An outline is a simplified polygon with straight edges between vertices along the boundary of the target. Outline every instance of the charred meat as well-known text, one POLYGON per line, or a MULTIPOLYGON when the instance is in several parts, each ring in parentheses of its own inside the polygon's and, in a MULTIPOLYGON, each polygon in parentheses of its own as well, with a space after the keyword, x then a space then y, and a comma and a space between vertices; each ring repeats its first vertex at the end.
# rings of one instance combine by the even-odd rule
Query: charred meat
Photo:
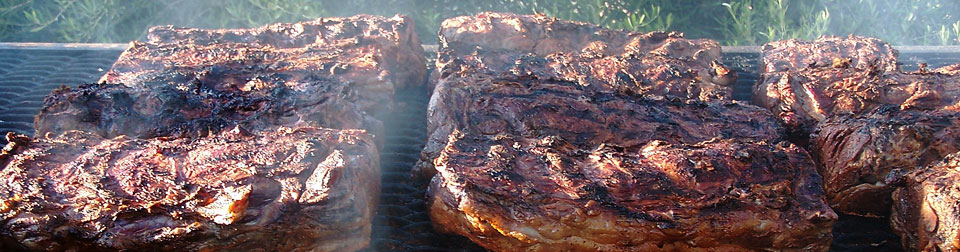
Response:
POLYGON ((0 241, 4 250, 64 251, 69 250, 114 251, 251 251, 348 251, 361 249, 369 244, 371 223, 379 196, 380 167, 378 153, 371 136, 360 130, 339 130, 316 128, 280 128, 270 131, 248 132, 239 127, 209 137, 170 139, 161 138, 143 139, 120 137, 108 139, 84 131, 70 131, 58 136, 33 138, 11 133, 7 135, 9 143, 0 156, 0 177, 6 183, 0 184, 0 241))
POLYGON ((639 98, 632 96, 606 92, 601 88, 584 87, 573 82, 527 80, 478 75, 470 78, 455 78, 447 79, 435 89, 428 108, 428 141, 421 155, 420 169, 427 175, 433 175, 432 162, 447 145, 448 137, 456 131, 495 136, 501 134, 505 135, 533 137, 545 134, 553 135, 588 146, 593 146, 605 143, 632 146, 656 140, 672 143, 696 143, 717 138, 735 138, 747 141, 781 140, 782 131, 775 119, 766 111, 757 107, 731 101, 706 102, 639 98))
POLYGON ((715 41, 702 39, 684 39, 682 34, 674 32, 660 32, 642 33, 603 29, 596 25, 560 20, 540 15, 523 15, 492 13, 482 13, 475 16, 466 16, 449 19, 443 22, 440 32, 441 46, 432 83, 436 83, 450 74, 467 75, 482 73, 492 75, 526 75, 532 78, 588 83, 611 90, 631 94, 646 94, 705 100, 721 100, 730 99, 731 91, 730 85, 736 80, 735 73, 719 63, 720 47, 715 41))
POLYGON ((941 161, 924 168, 915 171, 906 176, 904 185, 893 193, 893 207, 891 211, 891 227, 900 235, 903 248, 916 251, 955 251, 960 250, 960 222, 960 190, 957 186, 960 182, 960 152, 948 156, 941 161))
MULTIPOLYGON (((344 18, 323 18, 311 21, 277 24, 251 29, 225 29, 217 30, 169 27, 171 26, 152 27, 148 34, 149 42, 134 42, 120 57, 111 69, 101 78, 101 82, 132 86, 168 83, 178 84, 178 79, 169 79, 170 75, 198 73, 214 67, 232 72, 253 71, 257 73, 288 76, 281 83, 293 88, 310 82, 309 77, 321 76, 348 83, 349 101, 358 104, 362 110, 372 114, 379 114, 390 110, 395 89, 423 86, 425 80, 426 66, 423 50, 410 18, 398 16, 391 18, 363 15, 344 18)), ((216 85, 221 89, 248 89, 259 84, 255 76, 238 75, 210 85, 216 85)))
MULTIPOLYGON (((333 47, 337 49, 338 62, 327 61, 322 58, 303 58, 299 61, 286 63, 291 65, 302 64, 341 64, 340 68, 348 72, 353 71, 352 67, 357 67, 355 74, 361 74, 370 67, 380 66, 383 80, 392 84, 394 89, 416 88, 423 85, 426 73, 426 61, 422 45, 417 34, 413 19, 399 15, 389 18, 370 15, 358 15, 350 17, 321 18, 316 20, 294 23, 280 23, 252 29, 220 29, 216 30, 188 28, 178 28, 170 26, 153 27, 147 35, 148 43, 167 44, 190 44, 200 46, 211 46, 227 44, 245 44, 256 47, 297 50, 321 47, 333 47)), ((368 76, 344 76, 344 78, 366 77, 368 76)))
POLYGON ((893 105, 906 110, 960 110, 960 75, 943 74, 938 70, 931 72, 916 72, 906 73, 898 71, 890 72, 875 69, 869 70, 848 68, 818 67, 789 72, 766 73, 754 89, 754 101, 757 105, 771 110, 783 121, 789 130, 805 137, 820 122, 835 115, 847 113, 858 114, 868 112, 883 106, 893 105))
POLYGON ((891 72, 899 70, 897 59, 899 52, 893 48, 890 44, 875 38, 862 37, 851 35, 847 37, 825 36, 812 41, 807 41, 795 39, 771 42, 763 45, 761 56, 762 64, 760 74, 769 73, 797 71, 804 69, 827 66, 841 68, 848 68, 863 69, 874 68, 891 72))
POLYGON ((377 63, 372 55, 355 55, 362 52, 348 54, 338 47, 320 46, 309 48, 265 48, 242 44, 195 45, 191 44, 164 44, 133 42, 108 72, 100 79, 101 83, 150 88, 159 85, 173 86, 190 85, 202 85, 221 92, 246 92, 269 86, 283 85, 293 89, 306 89, 322 80, 332 83, 341 82, 345 84, 342 92, 345 99, 358 105, 360 109, 371 114, 389 111, 394 91, 394 85, 391 80, 385 78, 390 73, 377 63))
POLYGON ((399 16, 390 18, 362 15, 346 18, 324 18, 299 23, 270 25, 261 28, 212 30, 167 27, 153 27, 149 33, 150 42, 134 42, 102 78, 100 85, 85 85, 75 89, 59 89, 46 98, 41 112, 34 120, 37 135, 75 130, 88 130, 106 137, 125 135, 144 138, 159 136, 177 137, 202 135, 238 125, 254 130, 259 127, 279 125, 291 126, 312 125, 334 128, 363 128, 376 135, 382 130, 382 124, 373 116, 389 112, 395 89, 416 87, 424 83, 426 67, 422 48, 409 18, 399 16))
POLYGON ((602 144, 587 146, 575 139, 549 135, 531 136, 492 136, 460 133, 452 135, 436 163, 439 174, 433 178, 429 192, 430 215, 438 229, 466 236, 478 244, 495 251, 738 251, 783 250, 826 251, 832 238, 831 229, 837 215, 825 204, 819 177, 807 152, 791 144, 745 143, 731 139, 688 144, 672 144, 657 140, 635 145, 602 144))
POLYGON ((195 74, 170 76, 182 81, 175 85, 162 83, 132 86, 113 84, 85 84, 73 89, 65 87, 55 90, 45 98, 41 111, 35 118, 36 135, 41 136, 48 133, 57 134, 72 130, 82 130, 108 138, 124 135, 139 138, 164 137, 190 137, 203 136, 239 125, 251 130, 278 126, 317 125, 331 128, 352 129, 367 129, 376 135, 382 131, 382 123, 359 110, 355 104, 347 101, 343 91, 348 88, 344 83, 316 76, 298 82, 300 86, 293 88, 283 84, 289 76, 259 74, 253 71, 235 72, 213 68, 195 74), (224 83, 226 79, 245 75, 254 77, 261 85, 249 90, 218 90, 216 85, 207 83, 224 83))
POLYGON ((428 113, 429 140, 422 155, 421 169, 436 172, 429 189, 430 215, 437 229, 462 235, 487 248, 497 251, 525 251, 716 250, 796 249, 822 251, 829 247, 832 226, 837 217, 825 202, 820 178, 807 152, 783 141, 776 120, 760 108, 733 102, 713 102, 651 100, 613 93, 589 92, 576 83, 494 79, 480 81, 472 78, 467 84, 437 86, 428 113))
POLYGON ((895 188, 891 183, 898 181, 902 175, 924 167, 960 150, 960 113, 949 111, 921 111, 903 110, 887 106, 867 114, 859 115, 840 115, 829 118, 820 124, 811 137, 811 153, 822 165, 820 173, 823 177, 828 200, 834 209, 848 214, 879 217, 887 215, 891 205, 890 194, 895 188))
POLYGON ((786 142, 775 118, 762 108, 725 100, 723 96, 702 96, 710 91, 696 77, 700 70, 674 75, 654 69, 691 69, 712 63, 710 43, 682 40, 677 34, 608 32, 591 26, 541 17, 487 13, 444 21, 435 90, 428 107, 428 139, 418 166, 424 174, 431 175, 428 197, 431 218, 438 230, 459 234, 493 251, 790 250, 827 250, 831 239, 831 228, 837 216, 825 202, 819 175, 808 152, 786 142), (630 72, 638 82, 611 80, 630 72), (672 56, 666 48, 687 48, 672 56))
POLYGON ((55 90, 44 101, 41 112, 35 119, 37 139, 13 134, 0 159, 0 178, 9 183, 0 186, 0 244, 12 250, 48 250, 280 251, 355 251, 368 246, 380 185, 379 156, 374 138, 384 126, 375 116, 390 112, 395 89, 423 86, 427 66, 411 19, 403 17, 386 18, 362 15, 346 18, 330 18, 251 29, 217 30, 158 27, 151 29, 148 42, 133 42, 99 83, 55 90))

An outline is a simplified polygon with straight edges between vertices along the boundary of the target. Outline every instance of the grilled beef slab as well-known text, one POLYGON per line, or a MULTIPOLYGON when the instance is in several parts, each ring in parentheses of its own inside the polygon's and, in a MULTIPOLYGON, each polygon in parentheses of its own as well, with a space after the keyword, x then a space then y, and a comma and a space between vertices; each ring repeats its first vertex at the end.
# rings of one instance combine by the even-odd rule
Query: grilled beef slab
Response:
POLYGON ((744 143, 732 139, 709 141, 690 145, 653 141, 634 145, 598 144, 585 146, 575 138, 565 138, 553 135, 531 136, 505 135, 491 136, 456 132, 451 138, 436 162, 440 174, 433 179, 429 191, 430 216, 438 229, 463 235, 486 248, 496 251, 716 251, 783 250, 826 251, 832 238, 831 229, 837 216, 824 202, 820 180, 807 153, 793 144, 744 143))
MULTIPOLYGON (((293 23, 279 23, 251 29, 220 29, 216 30, 162 26, 151 28, 147 35, 150 43, 192 44, 199 46, 212 46, 235 43, 281 50, 286 49, 305 49, 329 46, 337 48, 338 61, 327 61, 322 58, 303 58, 299 61, 285 63, 290 64, 338 64, 346 73, 362 73, 362 71, 352 72, 354 67, 364 69, 372 65, 384 69, 380 80, 393 84, 393 89, 402 89, 423 86, 426 73, 426 61, 423 48, 416 31, 413 19, 400 15, 389 18, 371 15, 358 15, 349 17, 320 18, 315 20, 293 23)), ((371 76, 347 76, 342 78, 352 79, 371 76)), ((136 60, 136 56, 128 55, 131 60, 136 60)))
POLYGON ((346 101, 344 91, 348 87, 343 83, 309 75, 297 82, 300 86, 292 87, 282 84, 291 76, 261 74, 254 71, 234 72, 215 68, 198 73, 171 74, 170 78, 181 80, 180 84, 170 85, 162 83, 132 86, 109 84, 88 84, 73 88, 63 87, 52 92, 45 98, 41 111, 35 118, 36 135, 41 136, 48 133, 57 134, 72 130, 83 130, 108 138, 124 135, 138 138, 165 137, 190 137, 203 136, 239 125, 252 130, 277 126, 316 125, 333 128, 367 128, 376 135, 382 131, 382 123, 359 110, 355 104, 346 101), (237 76, 250 76, 262 84, 249 90, 220 90, 218 83, 224 83, 237 76))
POLYGON ((837 217, 824 200, 821 182, 813 162, 805 151, 780 140, 781 133, 775 118, 760 108, 729 101, 705 102, 640 98, 569 82, 536 80, 477 75, 454 82, 449 78, 436 88, 428 109, 428 141, 422 156, 421 168, 428 174, 436 173, 430 182, 429 197, 431 218, 438 230, 464 235, 484 247, 497 251, 516 251, 725 250, 798 249, 822 251, 829 247, 832 226, 837 217))
POLYGON ((55 137, 34 139, 11 133, 7 135, 9 143, 0 156, 0 220, 0 241, 4 250, 64 251, 69 250, 114 251, 120 250, 153 251, 353 251, 368 246, 372 221, 379 195, 380 170, 378 154, 370 136, 360 130, 337 130, 318 128, 281 128, 274 130, 249 133, 239 127, 210 137, 173 139, 157 138, 147 140, 125 137, 106 139, 84 131, 70 131, 55 137))
POLYGON ((828 201, 835 210, 849 214, 875 217, 888 215, 891 203, 890 194, 895 188, 891 183, 899 180, 902 175, 940 160, 945 156, 960 151, 960 113, 949 111, 921 111, 903 110, 888 106, 864 115, 840 115, 829 118, 820 124, 811 137, 811 153, 822 166, 820 172, 823 177, 828 201))
POLYGON ((269 25, 261 28, 213 30, 165 27, 153 27, 148 35, 150 42, 133 42, 100 81, 109 85, 85 85, 75 90, 63 89, 53 92, 46 100, 40 114, 34 120, 37 135, 75 130, 89 130, 108 138, 120 135, 139 137, 169 136, 173 137, 202 135, 238 125, 254 130, 260 127, 278 125, 313 125, 335 128, 363 128, 378 136, 383 124, 373 117, 390 110, 395 89, 414 87, 424 84, 426 66, 422 48, 409 18, 398 16, 391 18, 361 15, 347 18, 324 18, 298 23, 269 25))
POLYGON ((305 89, 318 84, 318 80, 324 80, 328 83, 344 82, 344 99, 358 105, 360 109, 371 114, 384 112, 390 109, 395 86, 389 78, 390 72, 376 61, 373 51, 364 51, 354 48, 329 45, 317 45, 306 48, 271 48, 239 43, 228 43, 208 45, 180 44, 165 44, 133 42, 112 67, 101 79, 101 83, 126 85, 132 87, 149 88, 160 85, 170 86, 203 85, 222 92, 246 92, 268 86, 285 86, 291 89, 305 89), (216 71, 217 76, 207 76, 216 71))
POLYGON ((899 52, 893 48, 890 44, 875 38, 863 37, 851 35, 847 37, 825 36, 812 41, 807 41, 795 39, 771 42, 763 45, 761 55, 762 65, 760 69, 760 74, 769 73, 797 71, 814 67, 833 66, 841 66, 862 69, 875 68, 891 72, 899 70, 897 59, 899 52))
POLYGON ((632 33, 604 30, 596 26, 535 16, 483 13, 473 17, 459 17, 443 22, 435 89, 428 108, 428 139, 418 167, 423 174, 433 175, 428 191, 431 218, 437 229, 460 234, 489 249, 499 251, 750 250, 826 250, 830 245, 832 226, 837 217, 824 201, 822 187, 813 161, 805 151, 786 142, 775 118, 762 108, 726 100, 730 90, 722 85, 726 69, 715 62, 720 54, 715 42, 684 39, 677 33, 632 33))
POLYGON ((703 39, 691 40, 676 32, 658 32, 644 33, 605 29, 591 24, 559 20, 540 15, 524 15, 493 13, 482 13, 475 16, 465 16, 445 20, 439 33, 441 46, 432 83, 437 83, 450 74, 470 75, 479 72, 489 74, 528 75, 541 79, 551 79, 585 83, 627 93, 652 94, 706 100, 717 100, 730 99, 732 89, 728 86, 736 80, 735 73, 719 63, 720 48, 715 41, 703 39))
POLYGON ((895 190, 893 196, 894 203, 891 212, 891 226, 900 236, 904 248, 916 251, 955 251, 960 250, 960 219, 960 190, 957 186, 960 179, 960 152, 948 156, 939 162, 913 172, 906 177, 904 186, 895 190))
MULTIPOLYGON (((155 84, 156 75, 163 75, 175 66, 178 71, 198 70, 212 66, 232 70, 255 69, 261 73, 287 74, 297 76, 307 72, 318 74, 349 83, 350 91, 356 96, 351 101, 359 104, 364 111, 377 114, 389 111, 393 96, 396 89, 422 86, 425 80, 426 66, 423 49, 415 30, 413 20, 402 15, 389 18, 367 15, 358 15, 344 18, 322 18, 304 22, 275 24, 253 29, 221 29, 217 30, 173 27, 169 26, 153 27, 148 34, 149 41, 145 43, 134 43, 120 57, 111 69, 101 78, 101 82, 135 85, 140 82, 155 84)), ((220 85, 242 87, 252 80, 249 76, 237 76, 234 80, 220 85)), ((300 84, 295 81, 290 81, 285 84, 293 87, 300 84)))
POLYGON ((345 90, 347 101, 357 104, 361 110, 376 115, 389 112, 392 106, 392 98, 396 89, 422 86, 425 80, 426 66, 422 47, 414 29, 415 25, 410 18, 399 16, 391 18, 363 15, 344 18, 323 18, 306 22, 277 24, 251 29, 223 29, 217 30, 186 28, 175 28, 170 26, 152 27, 148 35, 149 42, 133 42, 108 72, 99 81, 130 86, 155 85, 186 85, 192 76, 214 69, 224 72, 226 76, 214 83, 205 83, 221 90, 247 91, 261 85, 285 85, 295 89, 302 85, 310 85, 314 78, 332 79, 347 83, 345 90), (264 79, 260 75, 279 76, 273 79, 264 79))
POLYGON ((818 123, 838 114, 849 113, 857 114, 871 111, 882 106, 891 105, 898 106, 902 109, 927 110, 960 110, 960 75, 955 75, 924 71, 907 73, 897 71, 887 72, 877 69, 867 70, 842 67, 818 67, 789 72, 781 72, 764 74, 754 90, 754 101, 757 105, 772 110, 786 124, 789 130, 805 137, 818 123))
POLYGON ((692 100, 662 99, 653 99, 608 92, 604 89, 570 82, 534 80, 476 75, 471 77, 446 79, 435 89, 428 108, 428 139, 417 168, 427 176, 434 175, 432 163, 447 144, 449 136, 457 131, 486 135, 503 135, 531 137, 546 134, 553 135, 589 146, 605 143, 627 146, 639 145, 654 140, 661 140, 670 143, 696 143, 717 138, 734 138, 746 141, 781 140, 782 132, 775 119, 766 110, 738 102, 728 101, 704 102, 692 100))

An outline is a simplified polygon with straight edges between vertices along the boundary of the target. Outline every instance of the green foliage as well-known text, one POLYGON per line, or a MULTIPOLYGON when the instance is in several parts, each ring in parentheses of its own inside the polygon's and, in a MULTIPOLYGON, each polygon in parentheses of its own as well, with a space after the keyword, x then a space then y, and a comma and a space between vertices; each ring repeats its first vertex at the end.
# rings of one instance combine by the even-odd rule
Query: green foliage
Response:
POLYGON ((123 42, 142 38, 148 27, 156 25, 169 25, 214 28, 254 27, 277 22, 290 22, 326 16, 346 16, 362 13, 391 16, 398 13, 410 16, 415 20, 421 38, 427 43, 435 43, 437 31, 442 20, 459 15, 469 15, 484 11, 504 11, 526 14, 539 13, 559 18, 593 23, 609 28, 641 31, 674 30, 686 33, 688 37, 711 38, 727 45, 754 45, 776 40, 795 38, 811 39, 823 35, 840 35, 853 34, 878 37, 896 44, 921 45, 960 45, 960 10, 960 1, 950 0, 722 0, 716 1, 694 0, 579 0, 569 1, 547 0, 365 0, 343 1, 321 0, 166 0, 0 0, 0 41, 99 42, 123 42))

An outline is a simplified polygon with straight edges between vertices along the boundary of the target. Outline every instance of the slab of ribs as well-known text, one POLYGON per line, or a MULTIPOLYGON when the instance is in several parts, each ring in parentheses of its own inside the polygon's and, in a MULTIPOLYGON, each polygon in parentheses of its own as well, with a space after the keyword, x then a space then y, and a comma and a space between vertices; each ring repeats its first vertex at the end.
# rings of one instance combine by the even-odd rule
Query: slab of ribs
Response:
POLYGON ((428 139, 417 174, 430 177, 428 201, 431 219, 438 230, 459 234, 488 249, 502 251, 801 250, 826 250, 830 245, 832 225, 838 216, 827 206, 815 164, 805 150, 784 140, 784 132, 772 115, 761 108, 730 100, 730 71, 718 63, 719 51, 716 41, 684 39, 680 33, 643 33, 606 30, 592 25, 533 15, 485 13, 446 20, 440 30, 441 45, 434 82, 436 86, 428 108, 428 139))
POLYGON ((146 42, 133 42, 98 83, 56 89, 44 100, 41 112, 35 117, 36 137, 8 133, 9 143, 0 156, 0 199, 0 239, 4 250, 66 251, 79 250, 104 251, 147 250, 180 251, 354 251, 367 247, 380 193, 379 146, 383 124, 376 117, 391 112, 395 90, 423 86, 427 67, 412 19, 400 16, 390 18, 361 15, 347 18, 328 18, 249 29, 213 30, 166 27, 151 28, 146 42))
POLYGON ((825 37, 812 41, 789 40, 770 43, 762 47, 761 79, 754 88, 754 102, 778 115, 791 138, 802 140, 818 164, 828 202, 834 210, 847 214, 890 219, 892 229, 899 234, 904 249, 920 251, 950 251, 958 249, 956 217, 960 215, 955 198, 959 193, 954 185, 958 182, 957 158, 960 143, 960 65, 951 65, 929 70, 923 63, 916 72, 903 72, 897 60, 898 52, 888 44, 877 39, 850 36, 846 37, 825 37))

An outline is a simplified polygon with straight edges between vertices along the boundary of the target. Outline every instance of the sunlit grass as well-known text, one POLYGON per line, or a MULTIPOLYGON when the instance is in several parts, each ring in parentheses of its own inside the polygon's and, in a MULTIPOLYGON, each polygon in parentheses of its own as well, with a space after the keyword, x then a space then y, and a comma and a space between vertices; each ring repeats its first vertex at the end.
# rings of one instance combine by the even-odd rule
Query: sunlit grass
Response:
POLYGON ((878 37, 895 44, 910 45, 960 45, 960 14, 960 1, 948 0, 737 0, 715 1, 691 0, 585 0, 567 1, 545 0, 479 0, 469 1, 447 0, 365 0, 343 1, 290 0, 234 0, 212 1, 176 0, 161 1, 149 0, 0 0, 0 41, 101 42, 124 42, 142 38, 148 26, 167 24, 211 28, 253 27, 276 22, 289 22, 327 16, 344 16, 362 13, 383 15, 404 14, 414 18, 421 37, 426 43, 435 43, 438 26, 443 19, 485 11, 507 11, 519 13, 540 13, 558 18, 588 22, 610 28, 642 31, 673 30, 684 32, 690 37, 715 39, 726 45, 756 45, 770 41, 793 38, 813 38, 823 35, 839 35, 854 34, 878 37))

